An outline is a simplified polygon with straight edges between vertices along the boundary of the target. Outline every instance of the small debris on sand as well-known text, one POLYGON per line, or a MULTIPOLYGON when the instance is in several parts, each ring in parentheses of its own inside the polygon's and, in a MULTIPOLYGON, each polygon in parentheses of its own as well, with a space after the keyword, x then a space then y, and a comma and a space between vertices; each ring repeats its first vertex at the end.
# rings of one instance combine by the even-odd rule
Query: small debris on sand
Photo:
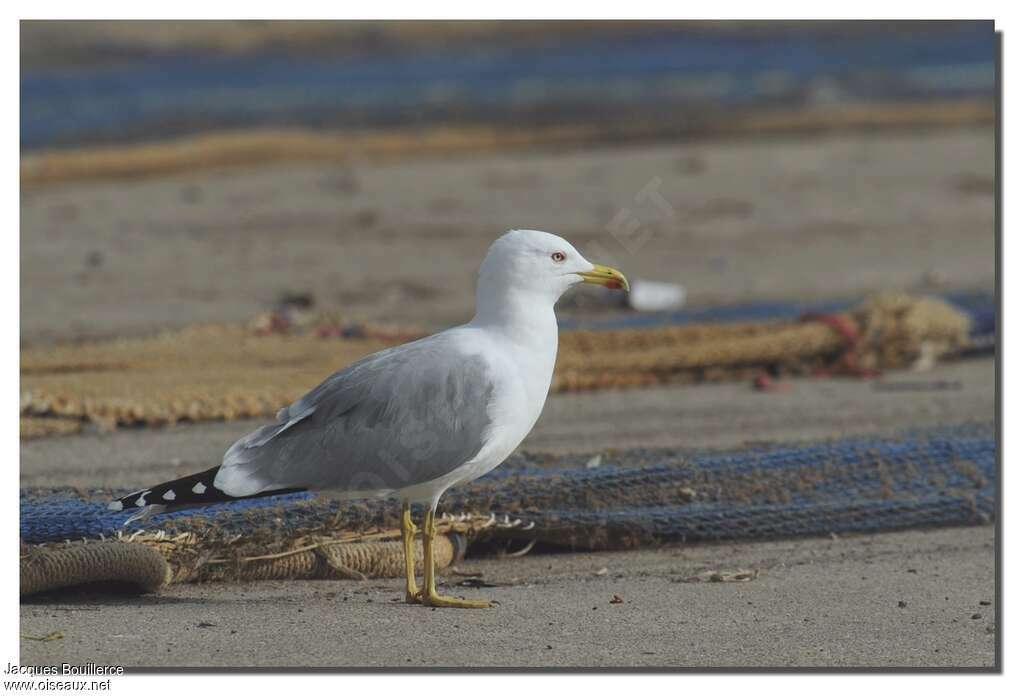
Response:
POLYGON ((692 583, 708 582, 713 583, 725 583, 748 582, 757 578, 758 574, 757 570, 742 569, 734 571, 729 571, 711 570, 707 571, 681 579, 677 582, 692 583))

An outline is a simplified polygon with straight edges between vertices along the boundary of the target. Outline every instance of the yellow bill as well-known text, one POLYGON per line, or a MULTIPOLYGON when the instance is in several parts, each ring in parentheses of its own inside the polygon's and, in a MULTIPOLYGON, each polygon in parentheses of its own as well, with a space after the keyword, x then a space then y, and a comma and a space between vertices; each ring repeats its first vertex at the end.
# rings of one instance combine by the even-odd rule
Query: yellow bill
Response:
POLYGON ((629 290, 629 284, 624 274, 613 268, 597 264, 593 264, 593 270, 584 272, 577 273, 583 278, 585 283, 602 285, 611 289, 620 289, 629 290))

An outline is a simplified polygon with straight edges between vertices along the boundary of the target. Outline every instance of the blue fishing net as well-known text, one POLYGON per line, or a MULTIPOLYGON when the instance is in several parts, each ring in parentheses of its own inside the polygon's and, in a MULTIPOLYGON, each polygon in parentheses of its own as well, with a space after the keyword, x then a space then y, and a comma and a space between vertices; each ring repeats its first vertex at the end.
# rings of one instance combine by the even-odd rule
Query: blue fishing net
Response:
MULTIPOLYGON (((447 492, 440 505, 443 511, 493 513, 519 522, 516 526, 501 525, 492 535, 533 539, 568 548, 624 548, 661 543, 775 538, 988 523, 994 520, 997 467, 994 424, 980 423, 904 431, 894 435, 859 436, 806 444, 755 445, 728 451, 638 449, 566 456, 518 454, 482 479, 447 492)), ((392 502, 340 502, 302 493, 181 511, 146 521, 145 528, 171 532, 202 528, 238 535, 257 530, 292 534, 319 527, 326 521, 355 529, 371 525, 397 525, 397 505, 392 502)), ((142 528, 138 522, 121 527, 128 514, 106 511, 108 496, 122 491, 81 492, 34 489, 21 491, 21 539, 28 543, 95 537, 142 528)))
MULTIPOLYGON (((818 302, 764 301, 685 309, 663 312, 639 313, 589 320, 566 318, 559 319, 561 329, 609 330, 622 329, 640 329, 664 326, 706 323, 777 321, 794 320, 806 313, 822 314, 849 311, 861 302, 848 299, 818 302)), ((958 291, 938 295, 943 299, 971 317, 971 339, 981 339, 995 335, 997 310, 993 297, 990 293, 977 291, 958 291)))

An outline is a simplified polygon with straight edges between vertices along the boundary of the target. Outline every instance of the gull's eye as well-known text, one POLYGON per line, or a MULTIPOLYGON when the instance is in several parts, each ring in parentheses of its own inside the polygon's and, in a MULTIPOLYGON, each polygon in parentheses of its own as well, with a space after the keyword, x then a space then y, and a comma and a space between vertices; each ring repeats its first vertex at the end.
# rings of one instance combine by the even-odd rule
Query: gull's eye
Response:
POLYGON ((567 256, 562 252, 554 252, 551 256, 552 260, 557 263, 561 263, 565 261, 567 256))

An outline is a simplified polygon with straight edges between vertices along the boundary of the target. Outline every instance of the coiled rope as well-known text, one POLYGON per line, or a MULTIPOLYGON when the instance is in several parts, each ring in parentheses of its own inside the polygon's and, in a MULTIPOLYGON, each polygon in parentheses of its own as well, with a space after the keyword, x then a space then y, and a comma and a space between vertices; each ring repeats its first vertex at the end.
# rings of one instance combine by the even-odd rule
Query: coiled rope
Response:
MULTIPOLYGON (((342 533, 313 540, 285 533, 273 541, 259 541, 187 532, 175 535, 158 532, 135 534, 115 540, 91 540, 23 546, 20 563, 22 596, 89 584, 109 586, 113 583, 131 585, 142 591, 155 591, 169 583, 314 579, 356 579, 405 577, 404 555, 401 542, 387 539, 398 532, 363 534, 342 533)), ((438 534, 433 548, 437 568, 445 568, 465 554, 466 542, 463 534, 451 531, 438 534)), ((417 573, 422 571, 422 545, 417 543, 414 547, 417 573)))
POLYGON ((154 591, 169 582, 172 572, 163 556, 155 549, 145 545, 120 542, 106 542, 88 543, 80 542, 75 544, 50 546, 40 546, 23 549, 20 562, 20 594, 24 596, 77 585, 100 583, 121 583, 133 585, 144 591, 154 591))

